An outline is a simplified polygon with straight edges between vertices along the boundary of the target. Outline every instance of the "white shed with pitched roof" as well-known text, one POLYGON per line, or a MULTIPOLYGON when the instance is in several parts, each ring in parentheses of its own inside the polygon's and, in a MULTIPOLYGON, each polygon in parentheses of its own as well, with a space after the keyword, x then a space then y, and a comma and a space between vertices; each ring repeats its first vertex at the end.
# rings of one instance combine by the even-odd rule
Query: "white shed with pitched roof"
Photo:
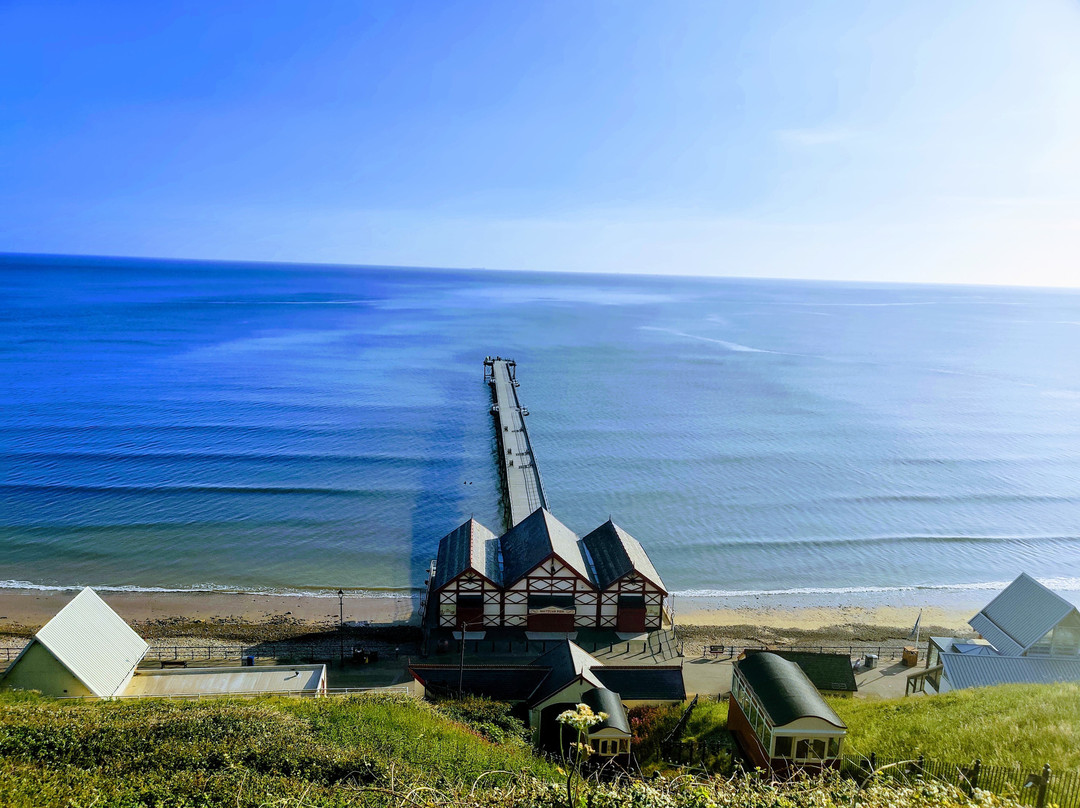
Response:
POLYGON ((149 646, 90 588, 85 588, 42 628, 0 679, 0 689, 34 689, 51 696, 108 698, 122 694, 149 646))

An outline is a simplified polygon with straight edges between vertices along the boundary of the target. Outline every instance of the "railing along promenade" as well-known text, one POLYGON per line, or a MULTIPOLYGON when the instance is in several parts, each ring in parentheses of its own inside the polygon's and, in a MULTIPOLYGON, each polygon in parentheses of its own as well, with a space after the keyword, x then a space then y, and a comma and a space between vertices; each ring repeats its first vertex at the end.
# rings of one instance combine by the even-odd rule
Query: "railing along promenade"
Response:
POLYGON ((524 419, 529 412, 521 405, 517 394, 516 363, 509 359, 487 357, 484 362, 486 381, 492 386, 493 398, 492 410, 495 420, 500 473, 503 481, 510 527, 515 526, 539 508, 549 508, 524 419))

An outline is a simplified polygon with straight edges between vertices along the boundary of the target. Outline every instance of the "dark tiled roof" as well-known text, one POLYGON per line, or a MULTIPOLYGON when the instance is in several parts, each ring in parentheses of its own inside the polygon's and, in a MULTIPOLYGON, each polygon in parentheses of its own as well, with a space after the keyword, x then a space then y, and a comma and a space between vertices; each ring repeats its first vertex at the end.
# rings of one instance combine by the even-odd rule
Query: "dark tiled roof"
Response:
POLYGON ((584 676, 587 681, 598 687, 603 686, 592 669, 602 666, 600 662, 573 642, 566 640, 534 660, 531 665, 550 670, 550 675, 542 683, 529 700, 532 704, 542 701, 560 690, 579 676, 584 676))
POLYGON ((588 581, 592 579, 581 551, 577 536, 545 509, 538 509, 506 533, 499 539, 503 560, 503 585, 508 587, 517 582, 552 554, 556 554, 588 581))
POLYGON ((459 677, 461 677, 461 689, 470 694, 484 696, 501 701, 516 702, 527 701, 534 690, 550 673, 550 668, 533 666, 465 666, 463 673, 457 665, 411 665, 409 669, 411 674, 433 694, 442 695, 457 693, 459 688, 459 677))
POLYGON ((735 662, 734 667, 745 679, 772 720, 775 728, 784 726, 800 718, 815 717, 841 728, 846 728, 845 724, 825 702, 807 676, 795 663, 769 652, 760 652, 735 662))
MULTIPOLYGON (((857 686, 849 655, 777 650, 770 652, 797 664, 819 691, 857 692, 857 686)), ((748 657, 761 651, 747 648, 746 654, 748 657)))
POLYGON ((439 540, 434 589, 440 589, 467 569, 472 568, 498 585, 500 581, 498 557, 498 541, 492 532, 473 518, 439 540))
POLYGON ((682 668, 677 666, 648 666, 638 667, 606 666, 593 669, 593 673, 608 689, 618 692, 623 699, 630 701, 641 700, 684 701, 686 697, 682 668))
POLYGON ((592 559, 596 575, 596 585, 603 590, 611 584, 633 570, 666 591, 663 582, 641 544, 610 520, 584 537, 583 541, 592 559))

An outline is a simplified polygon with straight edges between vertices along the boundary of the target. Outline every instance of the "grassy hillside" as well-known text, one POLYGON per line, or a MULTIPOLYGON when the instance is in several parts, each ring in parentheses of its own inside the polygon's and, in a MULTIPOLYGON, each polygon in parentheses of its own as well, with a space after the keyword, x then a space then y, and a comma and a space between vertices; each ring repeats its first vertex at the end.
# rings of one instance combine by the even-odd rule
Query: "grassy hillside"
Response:
POLYGON ((927 757, 949 762, 966 763, 980 757, 985 764, 1011 765, 1016 762, 1035 769, 1048 762, 1055 771, 1080 770, 1080 683, 1041 686, 1013 685, 957 691, 938 696, 909 698, 885 701, 836 699, 829 703, 849 726, 848 751, 866 755, 873 751, 884 757, 914 757, 921 753, 927 757))
MULTIPOLYGON (((363 697, 310 700, 276 699, 190 702, 161 701, 76 703, 0 693, 0 807, 79 806, 83 808, 134 808, 138 806, 175 806, 179 808, 336 808, 343 805, 406 808, 544 808, 567 805, 564 774, 531 753, 518 736, 518 725, 496 706, 460 703, 447 708, 482 732, 455 722, 431 705, 402 697, 363 697), (496 745, 480 733, 502 738, 496 745)), ((736 808, 774 806, 836 808, 858 804, 866 808, 885 808, 897 805, 931 808, 1012 805, 991 796, 974 803, 954 790, 921 783, 909 787, 880 782, 860 792, 855 782, 838 780, 775 786, 752 777, 734 780, 682 778, 586 785, 575 793, 578 808, 736 808)), ((703 710, 694 734, 714 733, 720 710, 703 710)))
POLYGON ((422 785, 449 793, 469 788, 484 773, 486 785, 497 786, 524 772, 550 780, 554 770, 519 740, 495 744, 443 716, 430 705, 407 697, 387 698, 282 699, 188 702, 138 701, 103 703, 76 703, 2 695, 0 703, 0 805, 262 805, 284 800, 323 805, 355 804, 356 788, 422 785))

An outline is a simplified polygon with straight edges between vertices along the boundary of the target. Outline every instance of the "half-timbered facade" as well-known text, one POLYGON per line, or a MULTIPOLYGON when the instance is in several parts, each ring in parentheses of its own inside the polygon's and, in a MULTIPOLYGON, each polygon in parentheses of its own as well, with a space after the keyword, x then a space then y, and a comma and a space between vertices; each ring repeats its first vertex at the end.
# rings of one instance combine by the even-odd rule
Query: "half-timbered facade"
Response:
POLYGON ((583 543, 591 560, 599 596, 595 625, 599 628, 607 628, 622 632, 642 632, 661 628, 664 602, 667 592, 659 575, 639 542, 610 520, 584 537, 583 543))
POLYGON ((478 630, 502 627, 545 633, 570 633, 582 628, 603 628, 623 632, 641 632, 662 629, 664 599, 668 592, 639 541, 609 521, 581 539, 545 509, 541 507, 497 539, 491 531, 472 519, 447 535, 440 542, 426 601, 428 611, 435 614, 425 624, 432 628, 478 630))
POLYGON ((434 575, 431 585, 431 598, 437 606, 438 627, 445 628, 475 630, 502 625, 502 594, 499 555, 499 541, 493 533, 473 518, 440 540, 434 575))
POLYGON ((503 562, 504 609, 504 625, 539 632, 572 632, 581 627, 595 626, 596 591, 577 536, 545 509, 538 509, 499 539, 503 562))

